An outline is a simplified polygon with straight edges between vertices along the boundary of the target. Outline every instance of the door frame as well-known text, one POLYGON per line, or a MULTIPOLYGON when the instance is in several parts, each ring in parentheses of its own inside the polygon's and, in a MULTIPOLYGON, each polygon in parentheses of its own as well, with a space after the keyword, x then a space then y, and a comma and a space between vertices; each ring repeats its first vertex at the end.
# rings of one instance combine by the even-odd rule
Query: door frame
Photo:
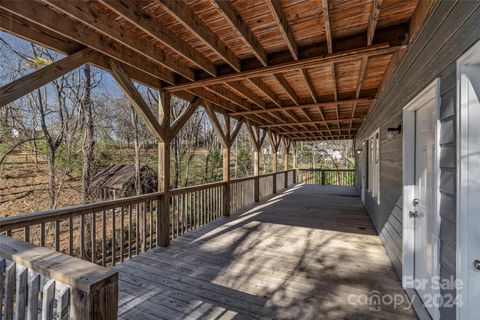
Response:
POLYGON ((361 188, 362 186, 361 195, 361 203, 365 205, 366 188, 367 182, 367 164, 368 158, 367 160, 368 154, 368 148, 367 150, 368 145, 369 144, 364 141, 361 145, 361 150, 362 150, 360 154, 361 160, 361 188))
POLYGON ((402 286, 406 289, 414 289, 414 248, 415 244, 414 239, 415 232, 414 223, 414 219, 409 218, 409 212, 414 209, 412 201, 414 197, 415 183, 415 143, 416 139, 415 128, 415 112, 426 103, 431 100, 435 100, 436 109, 436 113, 434 166, 433 170, 434 174, 435 197, 434 202, 435 206, 434 210, 435 214, 435 246, 434 250, 435 254, 434 261, 437 261, 434 267, 434 276, 440 276, 440 226, 441 218, 439 212, 439 203, 440 199, 439 192, 440 173, 439 166, 439 140, 440 122, 439 118, 440 112, 440 78, 436 78, 409 102, 403 109, 403 197, 402 214, 403 220, 402 227, 403 231, 402 238, 402 286))
MULTIPOLYGON (((463 292, 471 290, 469 281, 465 280, 469 271, 473 270, 473 263, 465 252, 469 245, 467 234, 471 227, 476 228, 469 224, 469 215, 478 214, 478 211, 469 210, 469 206, 464 204, 469 202, 469 193, 471 186, 469 182, 474 179, 480 179, 480 177, 472 177, 473 172, 469 171, 470 162, 466 156, 469 152, 470 136, 469 126, 470 110, 470 104, 464 103, 464 99, 467 98, 462 90, 462 83, 461 79, 462 71, 462 67, 470 62, 475 54, 480 54, 480 40, 463 54, 457 61, 457 104, 456 109, 457 115, 456 119, 457 131, 456 146, 457 144, 456 161, 457 165, 456 210, 457 214, 456 245, 456 279, 462 279, 463 292), (466 175, 461 173, 468 173, 466 175)), ((471 315, 466 308, 458 308, 457 306, 456 311, 457 320, 468 319, 471 315)), ((462 302, 460 290, 457 287, 457 297, 462 302)), ((473 142, 478 144, 478 141, 473 142)))

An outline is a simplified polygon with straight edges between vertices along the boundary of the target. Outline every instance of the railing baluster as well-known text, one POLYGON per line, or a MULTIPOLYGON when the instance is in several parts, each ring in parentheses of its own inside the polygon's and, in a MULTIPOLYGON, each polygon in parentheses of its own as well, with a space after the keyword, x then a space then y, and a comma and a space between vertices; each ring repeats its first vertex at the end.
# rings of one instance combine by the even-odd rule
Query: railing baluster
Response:
POLYGON ((74 238, 73 227, 73 221, 74 223, 73 217, 69 217, 68 224, 69 222, 69 243, 68 247, 69 255, 73 256, 74 254, 74 241, 73 236, 74 238))
POLYGON ((143 220, 142 227, 142 238, 143 236, 142 243, 142 249, 144 253, 147 249, 147 210, 146 203, 142 203, 144 204, 141 204, 142 210, 142 216, 143 220))
POLYGON ((57 220, 55 222, 55 251, 60 251, 60 222, 61 221, 57 220))
POLYGON ((131 259, 132 257, 132 207, 130 204, 128 207, 128 258, 131 259))
POLYGON ((121 207, 121 211, 120 230, 121 230, 120 235, 120 261, 123 262, 124 260, 124 206, 121 207))
POLYGON ((92 263, 96 263, 96 212, 94 211, 92 212, 91 235, 91 259, 92 263))
POLYGON ((83 213, 80 217, 80 255, 81 259, 85 259, 85 217, 83 213))
POLYGON ((105 266, 106 264, 106 223, 106 212, 104 209, 102 212, 102 265, 105 266))
POLYGON ((139 240, 139 236, 140 232, 139 227, 140 223, 139 208, 139 204, 137 203, 135 207, 135 255, 139 255, 139 245, 140 247, 139 240))
POLYGON ((112 262, 112 266, 115 266, 116 258, 116 208, 113 208, 112 211, 112 229, 111 233, 112 235, 111 248, 112 262))
POLYGON ((153 247, 153 222, 154 218, 153 211, 153 201, 151 200, 147 203, 149 203, 149 222, 150 220, 149 229, 149 249, 152 249, 153 247))

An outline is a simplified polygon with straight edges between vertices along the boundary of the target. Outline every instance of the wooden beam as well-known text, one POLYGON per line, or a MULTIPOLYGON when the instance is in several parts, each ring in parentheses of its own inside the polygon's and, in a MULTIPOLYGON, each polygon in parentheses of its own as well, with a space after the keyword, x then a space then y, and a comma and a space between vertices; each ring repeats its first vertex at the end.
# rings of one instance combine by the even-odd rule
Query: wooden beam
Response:
POLYGON ((173 121, 175 122, 172 123, 170 132, 171 138, 175 137, 181 129, 187 122, 195 112, 198 108, 200 104, 200 100, 197 96, 193 101, 190 102, 188 106, 178 118, 173 121))
POLYGON ((301 69, 300 69, 302 74, 304 78, 308 88, 313 101, 316 103, 318 102, 318 96, 316 92, 315 88, 312 81, 307 69, 303 68, 301 69))
POLYGON ((368 102, 371 103, 376 101, 375 99, 363 98, 357 99, 347 99, 335 101, 331 101, 321 102, 310 104, 294 105, 278 107, 273 108, 261 109, 257 109, 246 111, 241 111, 229 113, 229 115, 234 116, 246 115, 253 114, 258 114, 270 112, 279 112, 287 110, 293 110, 313 108, 321 107, 334 106, 338 104, 343 105, 347 104, 360 103, 364 103, 368 102))
POLYGON ((368 25, 367 30, 367 44, 368 46, 372 45, 375 31, 378 20, 379 15, 381 6, 382 4, 382 0, 372 0, 372 5, 370 13, 368 25))
POLYGON ((322 8, 324 21, 325 33, 327 45, 328 53, 331 54, 333 53, 333 44, 331 28, 330 23, 329 6, 328 1, 330 0, 322 0, 322 8))
POLYGON ((205 108, 208 118, 209 118, 213 128, 222 145, 225 147, 228 147, 229 142, 227 137, 224 132, 219 122, 215 112, 209 102, 205 102, 205 108))
POLYGON ((238 82, 229 82, 225 84, 228 86, 239 95, 250 101, 254 104, 263 109, 265 109, 266 105, 265 101, 252 92, 249 88, 245 87, 242 83, 238 82))
POLYGON ((231 134, 230 139, 230 146, 236 138, 238 134, 239 133, 241 128, 244 123, 244 117, 241 117, 237 122, 231 134))
POLYGON ((301 103, 299 98, 292 88, 289 84, 285 77, 284 78, 283 74, 275 73, 274 75, 275 79, 279 82, 282 87, 293 102, 294 103, 298 105, 301 103))
POLYGON ((152 37, 180 55, 185 59, 196 65, 211 75, 216 77, 216 69, 215 65, 187 43, 175 35, 175 33, 159 25, 139 7, 136 1, 122 0, 111 1, 105 0, 99 0, 102 4, 152 37))
POLYGON ((268 61, 267 54, 263 48, 248 27, 242 20, 240 16, 235 10, 231 2, 223 0, 211 0, 211 2, 223 16, 231 25, 234 29, 238 31, 247 45, 251 48, 254 54, 259 60, 263 66, 268 66, 268 61))
POLYGON ((159 95, 159 107, 158 105, 159 118, 163 122, 162 125, 164 140, 158 143, 158 191, 163 193, 163 197, 160 197, 157 204, 160 210, 156 214, 161 223, 157 223, 156 238, 157 246, 161 246, 165 247, 169 245, 170 241, 170 161, 170 145, 171 137, 169 133, 171 102, 171 95, 163 90, 160 90, 159 95))
POLYGON ((199 38, 237 72, 241 70, 241 64, 240 60, 227 46, 221 39, 217 37, 189 7, 185 3, 178 0, 159 0, 158 3, 160 3, 163 9, 176 18, 182 25, 199 38))
POLYGON ((58 61, 52 63, 27 75, 1 87, 0 90, 0 108, 8 104, 42 86, 77 68, 86 63, 99 56, 97 52, 89 48, 85 48, 58 61))
POLYGON ((275 73, 281 73, 304 68, 308 68, 321 66, 327 64, 358 60, 359 59, 364 56, 371 56, 369 57, 391 54, 398 48, 396 47, 390 47, 389 44, 379 44, 361 48, 339 52, 326 56, 320 56, 282 63, 276 65, 263 67, 251 70, 195 81, 167 87, 166 90, 170 92, 179 91, 201 86, 216 84, 221 84, 227 82, 244 80, 258 77, 271 75, 275 73))
POLYGON ((274 93, 272 89, 265 84, 260 78, 249 78, 250 82, 253 84, 260 90, 267 95, 268 98, 275 104, 280 107, 282 106, 280 102, 280 100, 276 93, 274 93))
MULTIPOLYGON (((360 95, 361 90, 363 82, 366 72, 368 61, 368 57, 365 57, 361 59, 360 66, 359 76, 358 76, 356 92, 356 97, 357 99, 360 95)), ((357 103, 353 103, 352 114, 352 118, 355 117, 356 107, 357 107, 357 103)), ((353 122, 350 123, 350 129, 352 126, 353 122)))
POLYGON ((347 118, 345 119, 338 119, 318 120, 301 122, 297 122, 282 124, 275 124, 261 125, 258 127, 263 128, 281 127, 286 126, 298 126, 312 124, 323 124, 328 123, 335 122, 356 121, 360 121, 363 119, 361 118, 347 118))
POLYGON ((62 36, 84 45, 138 69, 160 79, 172 84, 176 82, 173 73, 143 58, 131 50, 116 43, 116 42, 86 28, 78 28, 78 25, 74 23, 67 23, 64 16, 56 12, 37 2, 29 2, 28 5, 20 1, 11 0, 0 2, 0 7, 15 16, 21 17, 34 25, 39 25, 49 30, 54 34, 59 34, 62 36), (64 21, 63 23, 59 23, 59 21, 64 21))
POLYGON ((113 60, 109 61, 113 76, 137 112, 142 118, 146 125, 153 135, 158 141, 162 142, 164 138, 163 133, 163 129, 159 122, 155 117, 149 107, 146 103, 141 95, 130 80, 127 75, 122 66, 117 62, 113 60))
POLYGON ((58 0, 41 0, 60 11, 76 21, 78 23, 82 23, 87 26, 104 35, 111 38, 139 54, 159 64, 173 72, 175 72, 190 80, 195 80, 194 71, 186 65, 178 60, 174 59, 171 55, 167 54, 163 50, 151 43, 140 38, 137 33, 129 29, 123 27, 117 22, 106 15, 90 3, 86 2, 81 4, 70 1, 58 0))
POLYGON ((225 126, 224 127, 224 132, 226 139, 226 144, 222 148, 223 172, 223 181, 226 182, 223 189, 223 216, 230 216, 230 204, 231 198, 230 200, 231 193, 230 195, 231 165, 231 145, 232 143, 230 137, 231 134, 230 117, 226 115, 224 117, 225 126))
POLYGON ((267 0, 267 3, 269 6, 273 16, 287 45, 288 48, 292 55, 294 60, 298 60, 299 55, 298 54, 298 48, 295 41, 294 35, 291 29, 287 18, 283 10, 281 2, 277 0, 267 0))

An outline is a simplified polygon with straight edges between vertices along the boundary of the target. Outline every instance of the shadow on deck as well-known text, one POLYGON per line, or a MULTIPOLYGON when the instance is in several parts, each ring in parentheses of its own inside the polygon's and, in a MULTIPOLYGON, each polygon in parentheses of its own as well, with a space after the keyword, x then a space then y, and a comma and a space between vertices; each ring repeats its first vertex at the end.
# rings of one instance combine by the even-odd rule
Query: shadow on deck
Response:
POLYGON ((223 218, 173 240, 170 247, 154 249, 115 267, 120 276, 119 316, 124 319, 349 319, 416 319, 414 311, 410 309, 399 279, 354 189, 349 187, 324 187, 316 185, 299 185, 232 218, 223 218), (370 304, 368 300, 377 295, 388 295, 384 302, 376 305, 370 304), (390 297, 396 298, 397 305, 390 301, 390 297))

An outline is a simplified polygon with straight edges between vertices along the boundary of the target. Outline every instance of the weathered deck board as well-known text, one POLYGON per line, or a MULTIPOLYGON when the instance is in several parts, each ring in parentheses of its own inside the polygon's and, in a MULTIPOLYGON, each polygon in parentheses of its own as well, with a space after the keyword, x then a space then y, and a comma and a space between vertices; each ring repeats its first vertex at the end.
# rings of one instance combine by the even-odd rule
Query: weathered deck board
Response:
POLYGON ((353 188, 301 185, 263 203, 233 219, 224 218, 175 239, 168 248, 158 248, 145 253, 115 267, 120 273, 120 287, 119 314, 121 319, 352 319, 417 319, 413 310, 405 310, 406 302, 396 307, 384 304, 379 306, 381 310, 371 311, 369 304, 360 304, 350 296, 369 298, 372 291, 406 298, 397 275, 353 188))

